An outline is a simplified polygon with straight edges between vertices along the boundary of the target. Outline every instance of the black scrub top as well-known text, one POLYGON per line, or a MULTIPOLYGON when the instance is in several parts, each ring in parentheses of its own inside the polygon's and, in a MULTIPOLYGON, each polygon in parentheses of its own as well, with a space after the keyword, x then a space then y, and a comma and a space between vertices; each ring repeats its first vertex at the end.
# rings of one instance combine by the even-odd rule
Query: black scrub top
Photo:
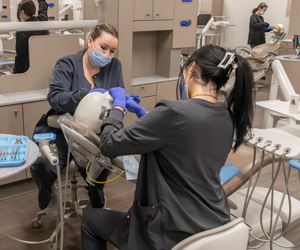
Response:
MULTIPOLYGON (((28 41, 31 36, 38 35, 48 35, 50 31, 24 31, 20 32, 16 32, 16 54, 14 67, 13 72, 15 74, 19 73, 23 73, 27 71, 29 67, 29 54, 28 41)), ((39 5, 38 16, 34 16, 26 20, 26 22, 39 21, 47 21, 48 19, 47 13, 48 5, 45 0, 38 0, 39 5)))
POLYGON ((130 126, 123 128, 123 122, 115 118, 112 111, 110 117, 102 122, 101 131, 100 151, 105 155, 112 158, 122 155, 141 154, 141 158, 135 196, 133 206, 112 234, 111 240, 117 243, 121 249, 170 249, 185 238, 199 232, 220 226, 230 221, 230 213, 226 195, 223 189, 219 176, 221 168, 224 164, 231 149, 233 140, 234 126, 229 111, 224 103, 212 103, 198 99, 183 101, 160 101, 154 109, 130 126))
POLYGON ((254 14, 252 14, 250 18, 249 27, 248 44, 252 46, 255 46, 266 43, 265 36, 265 32, 269 32, 270 30, 265 31, 263 28, 268 27, 269 27, 269 23, 265 22, 264 23, 264 19, 262 16, 258 16, 255 12, 254 14))
MULTIPOLYGON (((47 114, 43 115, 36 127, 34 133, 57 132, 58 129, 48 127, 46 120, 46 118, 50 115, 69 113, 73 115, 78 104, 83 97, 88 93, 91 88, 90 84, 84 75, 83 62, 83 56, 86 51, 85 49, 75 54, 64 56, 58 60, 54 68, 52 79, 51 79, 49 91, 47 97, 49 103, 51 107, 47 114)), ((100 70, 101 71, 93 76, 95 85, 94 88, 100 88, 108 90, 114 87, 120 87, 125 88, 123 79, 121 62, 116 58, 112 58, 111 62, 100 70)))

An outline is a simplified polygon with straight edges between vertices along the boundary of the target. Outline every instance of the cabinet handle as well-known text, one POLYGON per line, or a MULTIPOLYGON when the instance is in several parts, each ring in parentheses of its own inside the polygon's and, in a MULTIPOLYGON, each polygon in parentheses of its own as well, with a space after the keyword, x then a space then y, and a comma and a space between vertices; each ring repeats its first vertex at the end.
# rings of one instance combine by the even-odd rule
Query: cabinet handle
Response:
POLYGON ((155 13, 155 18, 160 18, 160 14, 158 12, 156 15, 155 13))
POLYGON ((191 20, 183 20, 185 21, 181 21, 180 24, 182 26, 190 26, 191 24, 191 20))
POLYGON ((147 15, 146 13, 146 17, 152 18, 150 17, 152 16, 148 13, 147 15))
POLYGON ((14 111, 16 117, 18 113, 18 110, 16 109, 14 111))

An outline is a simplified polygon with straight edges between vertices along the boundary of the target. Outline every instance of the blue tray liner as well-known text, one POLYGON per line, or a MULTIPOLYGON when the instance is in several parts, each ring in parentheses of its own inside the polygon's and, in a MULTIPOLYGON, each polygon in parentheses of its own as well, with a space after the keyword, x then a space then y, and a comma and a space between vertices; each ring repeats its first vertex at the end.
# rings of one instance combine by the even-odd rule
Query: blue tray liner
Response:
POLYGON ((4 137, 0 137, 0 167, 20 166, 21 165, 26 161, 28 142, 28 137, 26 136, 2 136, 4 137), (21 138, 22 144, 16 144, 17 138, 21 138), (4 156, 6 152, 7 149, 7 152, 6 159, 4 159, 4 156), (4 149, 4 153, 2 158, 2 153, 4 149), (13 156, 12 153, 13 149, 14 151, 13 156), (15 157, 16 155, 16 159, 14 159, 15 157))

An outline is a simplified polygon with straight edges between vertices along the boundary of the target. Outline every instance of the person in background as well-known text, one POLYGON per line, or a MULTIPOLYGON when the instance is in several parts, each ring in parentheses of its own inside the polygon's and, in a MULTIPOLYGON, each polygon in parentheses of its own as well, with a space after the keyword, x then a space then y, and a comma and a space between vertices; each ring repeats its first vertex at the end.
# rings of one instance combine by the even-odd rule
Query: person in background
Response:
POLYGON ((81 232, 83 250, 104 250, 107 246, 107 241, 120 249, 154 249, 159 250, 170 249, 179 242, 196 233, 218 227, 230 221, 230 212, 227 198, 220 180, 220 171, 226 160, 228 155, 232 148, 234 135, 236 139, 232 150, 237 150, 243 141, 244 137, 251 128, 253 113, 253 76, 251 68, 247 61, 240 56, 225 49, 214 45, 206 45, 195 51, 188 59, 181 70, 178 83, 182 100, 174 101, 163 100, 158 102, 153 110, 148 112, 138 104, 120 88, 113 88, 109 90, 113 100, 113 107, 108 118, 103 121, 101 126, 100 149, 102 154, 111 158, 124 155, 141 154, 139 169, 133 205, 127 213, 103 209, 93 209, 85 210, 83 214, 81 232), (219 89, 228 83, 229 75, 236 68, 236 80, 233 88, 225 102, 219 102, 217 96, 219 89), (125 109, 136 114, 140 119, 128 127, 124 127, 122 122, 125 109))
MULTIPOLYGON (((27 71, 29 67, 29 54, 28 41, 31 36, 36 35, 48 35, 50 31, 17 31, 16 34, 16 53, 15 62, 13 70, 13 74, 22 73, 27 71)), ((38 12, 38 16, 34 16, 36 11, 36 7, 33 1, 29 0, 22 0, 18 5, 17 16, 18 20, 22 22, 41 21, 48 21, 48 14, 47 16, 48 5, 45 0, 38 0, 39 6, 38 12)))
POLYGON ((269 23, 265 22, 263 16, 267 10, 268 9, 268 5, 264 2, 263 2, 258 5, 258 7, 253 9, 252 14, 250 18, 249 27, 248 44, 250 45, 251 49, 258 45, 266 43, 265 36, 265 32, 268 32, 274 29, 274 26, 270 26, 269 23))
MULTIPOLYGON (((47 98, 51 108, 48 113, 43 115, 37 124, 34 130, 34 134, 52 132, 56 133, 56 138, 55 142, 58 148, 60 169, 62 169, 67 165, 68 145, 61 130, 49 127, 47 123, 47 117, 51 115, 69 113, 73 115, 76 108, 81 99, 90 92, 96 91, 103 92, 113 87, 119 87, 124 88, 121 63, 114 55, 118 45, 118 32, 114 26, 106 23, 102 23, 95 26, 90 32, 87 42, 87 48, 75 54, 65 56, 58 60, 55 66, 47 98)), ((56 168, 45 158, 38 158, 36 162, 31 167, 31 174, 38 188, 38 197, 40 209, 44 210, 50 215, 55 215, 57 211, 57 196, 53 185, 57 177, 56 168)), ((90 201, 92 207, 102 208, 105 204, 104 189, 103 191, 104 184, 96 184, 95 186, 89 185, 88 190, 90 201)), ((108 174, 108 170, 103 170, 97 181, 105 181, 108 174)), ((86 178, 85 168, 79 168, 84 179, 86 178)))

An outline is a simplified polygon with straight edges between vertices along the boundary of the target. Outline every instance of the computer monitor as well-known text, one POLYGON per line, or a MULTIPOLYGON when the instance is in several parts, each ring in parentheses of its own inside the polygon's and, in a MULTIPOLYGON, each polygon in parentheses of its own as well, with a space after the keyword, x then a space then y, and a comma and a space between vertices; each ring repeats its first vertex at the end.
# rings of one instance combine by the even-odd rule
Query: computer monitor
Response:
POLYGON ((203 27, 207 24, 211 17, 211 14, 204 14, 198 13, 197 16, 197 26, 199 27, 203 27))

